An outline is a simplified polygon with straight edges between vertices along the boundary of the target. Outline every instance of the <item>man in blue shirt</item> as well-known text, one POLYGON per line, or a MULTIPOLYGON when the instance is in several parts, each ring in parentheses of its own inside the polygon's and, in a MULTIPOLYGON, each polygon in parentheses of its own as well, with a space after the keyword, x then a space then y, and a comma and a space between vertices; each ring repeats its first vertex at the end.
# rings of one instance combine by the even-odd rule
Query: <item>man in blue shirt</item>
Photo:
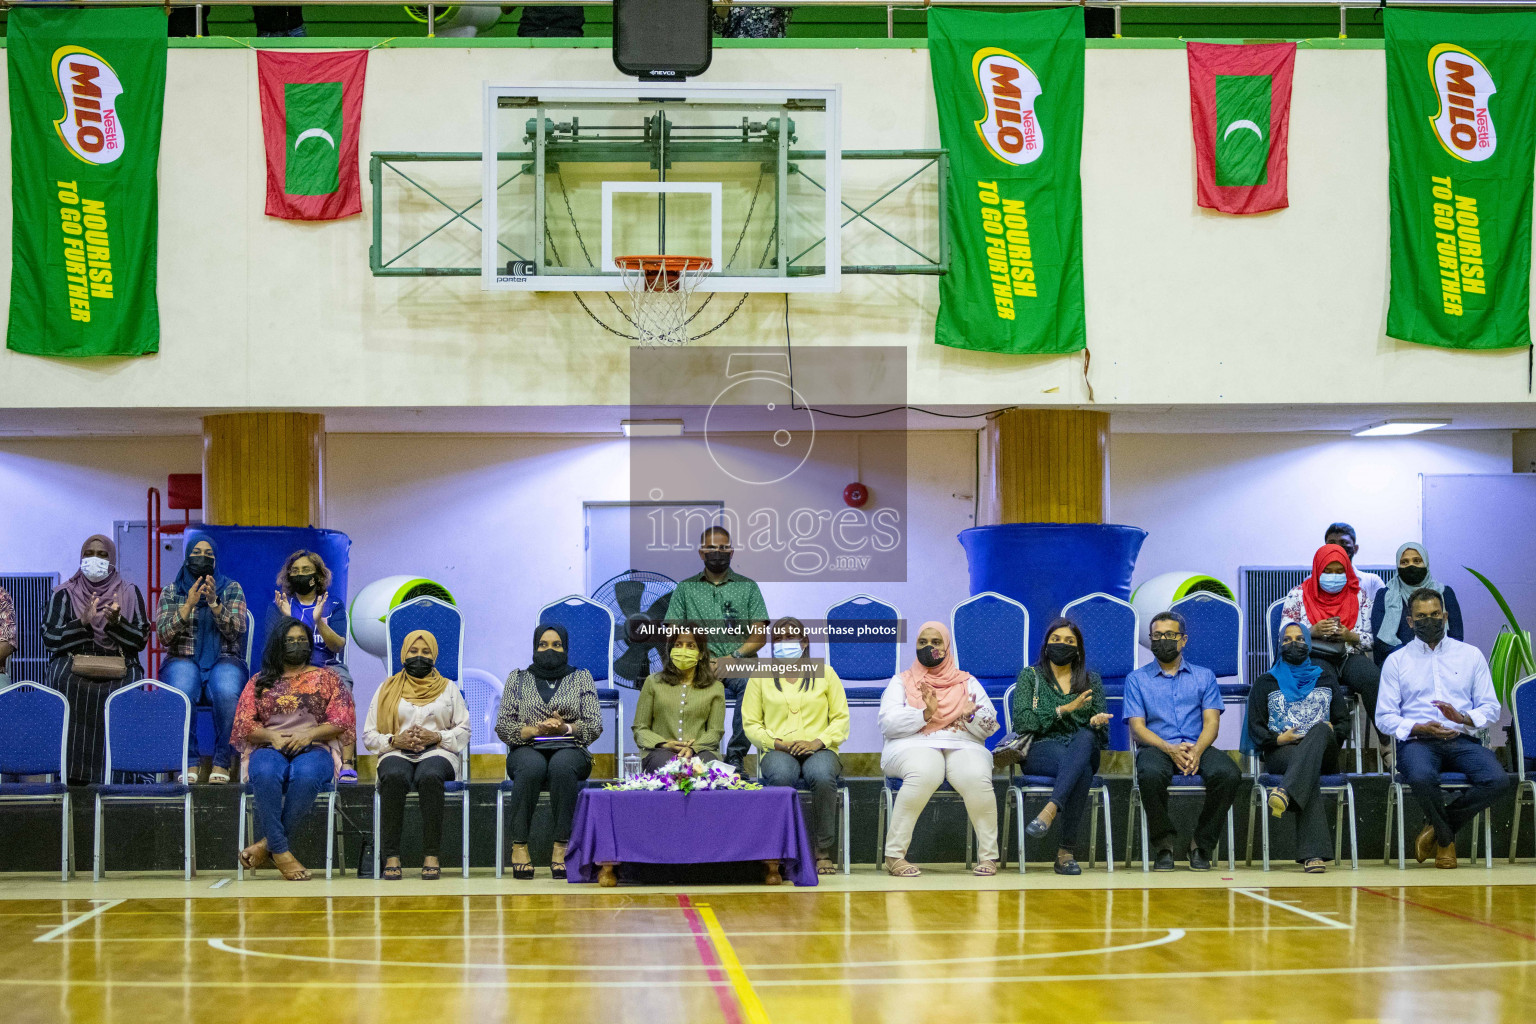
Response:
POLYGON ((1223 705, 1214 674, 1209 669, 1186 662, 1182 653, 1188 639, 1185 620, 1178 612, 1166 611, 1155 617, 1150 626, 1150 646, 1155 660, 1126 676, 1123 713, 1138 747, 1136 768, 1142 804, 1146 812, 1151 847, 1156 850, 1155 871, 1173 870, 1176 830, 1168 814, 1168 790, 1175 774, 1201 777, 1205 791, 1204 802, 1189 850, 1189 867, 1197 871, 1208 870, 1222 832, 1223 821, 1242 782, 1241 772, 1229 756, 1213 746, 1223 705))

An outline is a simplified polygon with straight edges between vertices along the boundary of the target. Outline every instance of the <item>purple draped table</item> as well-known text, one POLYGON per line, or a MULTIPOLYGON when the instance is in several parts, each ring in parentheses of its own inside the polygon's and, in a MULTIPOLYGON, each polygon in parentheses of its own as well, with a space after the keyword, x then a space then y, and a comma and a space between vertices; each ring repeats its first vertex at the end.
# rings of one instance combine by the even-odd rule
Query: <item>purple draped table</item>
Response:
POLYGON ((788 787, 767 787, 758 790, 704 791, 689 793, 584 789, 578 795, 571 838, 565 855, 569 882, 594 883, 601 863, 642 864, 688 864, 780 860, 784 877, 801 887, 817 885, 815 862, 796 790, 788 787))

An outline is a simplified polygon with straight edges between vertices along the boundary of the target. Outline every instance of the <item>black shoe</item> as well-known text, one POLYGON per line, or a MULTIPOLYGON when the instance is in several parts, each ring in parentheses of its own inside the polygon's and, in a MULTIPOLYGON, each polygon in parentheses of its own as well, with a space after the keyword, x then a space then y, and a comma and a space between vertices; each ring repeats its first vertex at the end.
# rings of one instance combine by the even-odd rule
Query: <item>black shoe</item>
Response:
POLYGON ((1027 836, 1031 838, 1039 838, 1045 836, 1051 828, 1051 824, 1045 822, 1037 816, 1030 821, 1025 830, 1027 836))
POLYGON ((1054 870, 1056 874, 1074 876, 1081 874, 1081 867, 1075 859, 1070 859, 1066 861, 1057 861, 1054 866, 1054 870))
POLYGON ((736 771, 740 775, 745 775, 744 758, 727 758, 726 763, 736 771))
POLYGON ((1209 857, 1204 851, 1196 847, 1192 847, 1189 852, 1189 869, 1195 871, 1209 871, 1211 866, 1209 857))
POLYGON ((1153 871, 1171 871, 1175 870, 1175 863, 1172 850, 1159 850, 1153 865, 1153 871))

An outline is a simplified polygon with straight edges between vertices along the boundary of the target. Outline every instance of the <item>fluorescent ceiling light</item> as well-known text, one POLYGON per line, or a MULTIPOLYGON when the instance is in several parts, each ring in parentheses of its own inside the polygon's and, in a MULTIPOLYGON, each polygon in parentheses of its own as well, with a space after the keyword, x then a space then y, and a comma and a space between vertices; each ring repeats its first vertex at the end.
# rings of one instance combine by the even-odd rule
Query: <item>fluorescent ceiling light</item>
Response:
POLYGON ((1353 431, 1353 437, 1404 436, 1447 426, 1452 422, 1449 420, 1439 419, 1437 420, 1387 420, 1353 431))
POLYGON ((625 437, 680 437, 683 433, 683 421, 679 419, 661 419, 657 420, 621 420, 621 431, 625 437))

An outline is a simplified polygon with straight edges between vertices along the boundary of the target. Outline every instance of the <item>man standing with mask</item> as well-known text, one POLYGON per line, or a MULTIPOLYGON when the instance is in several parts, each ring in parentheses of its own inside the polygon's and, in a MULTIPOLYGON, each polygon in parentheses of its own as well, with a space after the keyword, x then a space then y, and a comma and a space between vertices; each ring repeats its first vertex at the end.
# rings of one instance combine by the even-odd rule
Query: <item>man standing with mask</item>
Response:
POLYGON ((1421 864, 1433 854, 1437 868, 1456 868, 1455 837, 1462 827, 1503 795, 1512 782, 1492 753, 1475 738, 1473 733, 1498 721, 1501 711, 1487 663, 1477 648, 1447 636, 1444 603, 1438 592, 1423 587, 1409 597, 1409 618, 1416 637, 1389 656, 1383 666, 1376 715, 1377 728, 1398 740, 1399 766, 1427 820, 1415 843, 1415 858, 1421 864), (1464 773, 1469 786, 1447 805, 1439 777, 1441 772, 1464 773))
MULTIPOLYGON (((708 648, 711 658, 732 657, 753 657, 766 641, 768 615, 763 597, 756 582, 731 570, 733 550, 729 533, 723 526, 711 526, 700 537, 699 555, 704 565, 704 571, 679 583, 671 598, 666 615, 666 622, 691 621, 700 624, 709 634, 708 648)), ((740 702, 749 678, 742 676, 721 678, 730 702, 733 721, 724 759, 740 771, 751 744, 745 734, 740 702)))
MULTIPOLYGON (((1324 544, 1335 544, 1344 549, 1353 566, 1359 550, 1355 530, 1349 523, 1337 522, 1330 525, 1325 532, 1324 544)), ((1378 593, 1385 585, 1385 581, 1378 575, 1368 572, 1356 571, 1363 592, 1370 603, 1374 603, 1378 593)))
POLYGON ((1155 871, 1174 870, 1174 845, 1177 834, 1168 812, 1168 791, 1175 775, 1201 777, 1205 791, 1204 802, 1187 855, 1190 870, 1207 871, 1219 844, 1223 822, 1234 801, 1242 781, 1241 771, 1228 755, 1213 746, 1218 731, 1223 702, 1213 671, 1186 661, 1182 653, 1188 641, 1186 621, 1180 614, 1169 610, 1155 617, 1150 626, 1150 648, 1155 660, 1129 674, 1125 680, 1123 713, 1137 745, 1136 768, 1140 798, 1147 817, 1149 845, 1155 852, 1155 871))

